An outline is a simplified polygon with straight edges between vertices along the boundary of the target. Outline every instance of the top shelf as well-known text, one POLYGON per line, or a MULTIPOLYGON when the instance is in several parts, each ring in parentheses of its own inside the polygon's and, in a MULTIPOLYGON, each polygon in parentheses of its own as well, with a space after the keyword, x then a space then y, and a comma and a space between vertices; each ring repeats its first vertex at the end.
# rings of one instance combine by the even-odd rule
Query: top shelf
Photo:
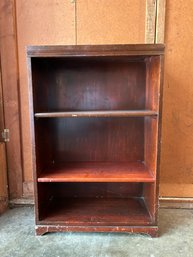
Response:
POLYGON ((58 45, 56 46, 52 45, 46 46, 28 46, 27 49, 27 53, 28 57, 71 57, 76 56, 74 57, 103 56, 146 56, 159 55, 163 55, 164 49, 164 45, 162 44, 119 44, 117 45, 70 45, 62 46, 58 45))
POLYGON ((158 116, 158 114, 156 111, 146 110, 132 110, 128 111, 122 110, 113 110, 111 111, 78 111, 68 112, 70 111, 64 112, 47 112, 35 113, 34 117, 35 116, 37 118, 57 118, 61 117, 68 118, 90 117, 135 117, 154 116, 158 116))

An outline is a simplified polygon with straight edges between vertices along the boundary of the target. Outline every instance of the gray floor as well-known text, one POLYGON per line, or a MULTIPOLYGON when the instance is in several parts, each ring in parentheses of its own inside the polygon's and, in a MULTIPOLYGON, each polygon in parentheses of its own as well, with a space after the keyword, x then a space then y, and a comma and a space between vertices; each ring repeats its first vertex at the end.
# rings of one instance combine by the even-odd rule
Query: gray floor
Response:
POLYGON ((85 256, 90 257, 107 257, 114 256, 119 257, 129 256, 136 257, 140 256, 147 257, 176 257, 180 256, 187 257, 193 257, 193 210, 161 209, 159 221, 160 229, 160 237, 152 239, 148 236, 140 235, 116 234, 88 233, 52 233, 39 237, 35 237, 34 232, 34 216, 32 207, 23 207, 10 210, 0 217, 0 256, 3 257, 40 257, 44 256, 49 257, 62 257, 66 256, 73 257, 85 256))

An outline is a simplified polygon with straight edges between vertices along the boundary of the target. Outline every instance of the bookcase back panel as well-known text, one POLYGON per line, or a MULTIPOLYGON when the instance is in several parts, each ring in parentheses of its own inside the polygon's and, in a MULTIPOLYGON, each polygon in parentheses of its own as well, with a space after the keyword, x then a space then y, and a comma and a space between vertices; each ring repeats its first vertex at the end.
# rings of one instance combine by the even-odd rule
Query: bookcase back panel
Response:
POLYGON ((35 112, 58 111, 109 110, 136 110, 145 109, 146 81, 146 66, 145 61, 141 60, 138 61, 127 58, 120 59, 102 58, 75 58, 67 59, 55 58, 50 60, 47 58, 39 58, 32 60, 33 78, 34 102, 35 112))
POLYGON ((36 148, 38 159, 45 163, 45 165, 50 163, 75 162, 85 161, 87 162, 92 161, 107 162, 144 161, 144 118, 55 118, 49 119, 38 119, 36 122, 36 148))
MULTIPOLYGON (((41 191, 45 191, 50 192, 50 197, 53 198, 78 198, 76 197, 85 198, 93 198, 97 197, 114 198, 120 198, 137 197, 141 197, 143 193, 143 183, 106 183, 108 182, 102 183, 99 182, 95 183, 79 183, 75 182, 77 183, 70 182, 72 183, 40 183, 39 186, 39 190, 41 191)), ((43 198, 45 200, 46 200, 44 196, 43 198)))

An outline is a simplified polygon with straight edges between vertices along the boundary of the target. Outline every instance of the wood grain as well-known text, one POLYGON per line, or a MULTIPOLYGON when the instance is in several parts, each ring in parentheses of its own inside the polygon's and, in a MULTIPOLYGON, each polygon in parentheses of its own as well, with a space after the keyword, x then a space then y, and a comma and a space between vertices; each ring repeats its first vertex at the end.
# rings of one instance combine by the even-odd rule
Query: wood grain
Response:
POLYGON ((40 220, 39 224, 60 224, 86 226, 107 226, 142 225, 147 225, 151 224, 151 219, 147 211, 142 199, 138 198, 127 198, 123 199, 111 198, 106 198, 102 199, 98 198, 66 198, 64 199, 54 199, 49 207, 50 211, 47 215, 40 220))
POLYGON ((123 163, 116 163, 114 162, 110 163, 88 162, 75 162, 70 163, 68 162, 58 167, 52 166, 54 167, 43 170, 39 176, 38 182, 153 182, 155 179, 148 170, 143 163, 138 162, 134 163, 127 163, 129 162, 123 163))
POLYGON ((22 195, 22 186, 23 178, 22 161, 22 157, 21 150, 22 152, 21 139, 20 115, 19 96, 19 89, 18 85, 19 79, 18 74, 17 51, 17 47, 15 19, 15 0, 2 0, 0 3, 0 13, 1 17, 0 30, 0 47, 1 57, 2 79, 3 93, 4 103, 5 123, 5 127, 10 130, 10 140, 6 147, 7 149, 8 176, 9 182, 9 195, 11 199, 23 196, 22 195))
POLYGON ((112 44, 135 43, 143 43, 145 38, 145 1, 135 0, 115 0, 111 1, 99 0, 101 1, 95 0, 90 1, 88 0, 77 0, 76 3, 77 31, 77 44, 112 44))
POLYGON ((24 181, 28 181, 32 180, 32 159, 31 146, 32 142, 30 129, 29 114, 29 100, 27 84, 28 84, 27 77, 26 50, 27 45, 63 44, 75 44, 75 3, 70 1, 56 0, 46 0, 42 1, 34 0, 21 0, 16 2, 16 14, 18 46, 19 77, 20 79, 20 92, 21 110, 22 134, 23 156, 23 167, 24 181))

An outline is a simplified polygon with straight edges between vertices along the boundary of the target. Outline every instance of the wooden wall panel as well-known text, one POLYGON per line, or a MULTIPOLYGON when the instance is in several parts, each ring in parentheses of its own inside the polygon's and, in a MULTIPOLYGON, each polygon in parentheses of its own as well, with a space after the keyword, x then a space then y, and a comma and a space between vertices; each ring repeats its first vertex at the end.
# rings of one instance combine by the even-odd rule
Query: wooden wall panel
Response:
POLYGON ((19 73, 20 83, 21 118, 22 124, 22 134, 23 156, 24 187, 24 193, 27 194, 26 190, 31 187, 24 182, 32 181, 32 153, 30 128, 28 94, 27 68, 26 57, 26 46, 29 45, 64 44, 75 44, 75 5, 74 1, 68 0, 46 0, 42 1, 36 0, 17 0, 16 3, 17 30, 18 48, 19 73))
POLYGON ((106 0, 77 0, 76 3, 77 30, 77 44, 107 44, 140 43, 144 43, 145 39, 145 21, 146 5, 146 1, 136 0, 112 0, 114 1, 106 0))
POLYGON ((5 127, 10 130, 10 141, 8 142, 6 147, 8 168, 9 192, 10 199, 17 198, 22 196, 22 186, 23 176, 22 172, 21 143, 20 118, 19 93, 18 82, 18 65, 17 60, 16 37, 15 14, 15 4, 14 0, 0 0, 0 49, 1 57, 2 79, 3 95, 4 105, 5 123, 5 127))
POLYGON ((161 166, 161 196, 189 197, 193 197, 193 87, 192 83, 193 79, 193 64, 192 60, 193 54, 193 49, 192 45, 193 37, 192 29, 193 19, 193 1, 171 0, 167 0, 166 19, 166 28, 165 41, 166 45, 165 64, 164 93, 163 116, 162 143, 161 166))
MULTIPOLYGON (((8 146, 9 179, 11 198, 19 197, 23 194, 31 195, 32 188, 30 182, 32 178, 32 160, 28 102, 27 70, 26 65, 25 46, 29 44, 111 44, 154 42, 163 42, 164 25, 151 34, 151 38, 147 36, 147 29, 153 31, 153 25, 162 23, 160 16, 163 11, 165 0, 157 0, 157 19, 155 19, 155 0, 142 1, 138 0, 117 0, 113 1, 107 0, 46 0, 42 1, 34 0, 0 0, 1 20, 1 42, 3 78, 5 91, 4 98, 5 102, 6 124, 11 130, 11 140, 8 146), (22 120, 23 174, 21 164, 21 153, 19 121, 18 78, 19 78, 22 120), (14 14, 14 4, 16 4, 16 25, 14 14), (24 179, 23 191, 20 184, 24 179), (18 46, 18 57, 15 47, 18 46), (17 68, 19 62, 19 77, 17 68), (151 18, 147 13, 150 12, 151 18)), ((161 163, 161 196, 193 197, 193 135, 192 130, 193 118, 193 90, 191 84, 193 77, 192 73, 193 67, 191 60, 193 55, 191 44, 192 36, 191 25, 193 21, 193 5, 190 1, 174 0, 168 0, 166 7, 166 46, 163 111, 163 133, 161 163)))

